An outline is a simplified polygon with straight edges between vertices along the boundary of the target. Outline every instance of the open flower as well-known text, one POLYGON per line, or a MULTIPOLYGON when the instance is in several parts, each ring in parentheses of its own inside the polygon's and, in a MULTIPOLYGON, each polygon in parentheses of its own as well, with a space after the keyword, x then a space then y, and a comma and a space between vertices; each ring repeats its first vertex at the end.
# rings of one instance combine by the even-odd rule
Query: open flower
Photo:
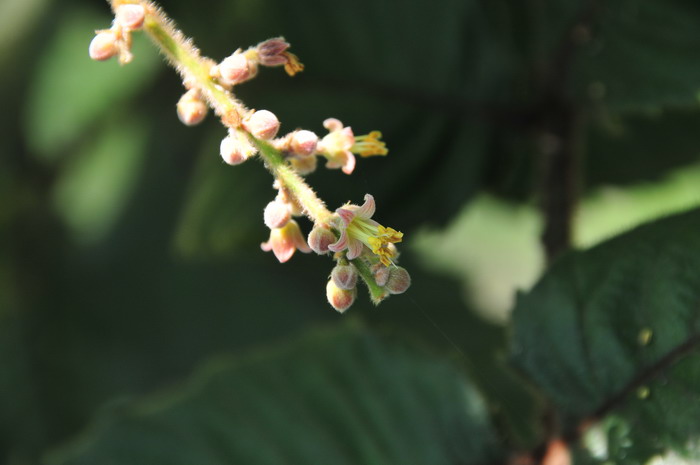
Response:
POLYGON ((329 118, 324 121, 323 126, 330 131, 318 144, 317 150, 328 160, 326 167, 331 169, 340 167, 345 174, 351 174, 355 167, 356 161, 351 149, 355 143, 355 137, 350 127, 344 127, 340 121, 334 118, 329 118))
POLYGON ((276 228, 271 230, 270 237, 268 241, 261 244, 262 251, 272 251, 277 259, 282 263, 289 260, 297 249, 304 253, 308 253, 312 251, 307 244, 296 221, 290 219, 282 228, 276 228))
POLYGON ((391 245, 402 241, 403 233, 390 228, 385 227, 371 219, 375 211, 375 202, 372 195, 366 194, 364 198, 365 202, 362 206, 353 205, 349 204, 337 209, 333 225, 341 232, 338 241, 328 247, 331 251, 339 252, 347 249, 347 258, 351 260, 360 256, 365 246, 378 256, 382 264, 388 266, 392 263, 392 259, 396 254, 396 248, 391 245))

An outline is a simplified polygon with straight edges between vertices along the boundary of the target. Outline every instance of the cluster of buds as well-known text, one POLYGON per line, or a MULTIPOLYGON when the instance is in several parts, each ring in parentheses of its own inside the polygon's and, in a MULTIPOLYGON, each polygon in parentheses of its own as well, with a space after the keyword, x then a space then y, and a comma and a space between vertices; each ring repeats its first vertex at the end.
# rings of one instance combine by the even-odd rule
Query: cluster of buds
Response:
POLYGON ((218 63, 211 59, 199 56, 199 52, 155 5, 145 0, 110 0, 116 16, 110 29, 98 31, 89 48, 90 58, 101 61, 118 55, 121 64, 131 61, 131 32, 143 28, 161 48, 182 76, 186 91, 177 104, 177 116, 186 125, 198 125, 205 117, 209 107, 213 108, 229 132, 220 144, 220 156, 228 165, 238 165, 259 154, 275 178, 276 197, 264 210, 264 223, 270 230, 269 240, 260 244, 263 251, 272 251, 279 262, 287 262, 297 250, 306 253, 331 254, 336 263, 325 288, 329 303, 340 312, 344 312, 356 300, 358 280, 367 283, 373 302, 378 303, 388 295, 404 293, 410 285, 410 277, 407 271, 397 265, 398 253, 395 244, 402 241, 403 234, 372 219, 375 212, 375 199, 367 193, 363 206, 347 204, 331 213, 301 177, 317 169, 318 158, 324 158, 326 168, 339 169, 349 175, 355 170, 356 156, 366 157, 388 154, 380 132, 374 131, 362 136, 355 136, 352 130, 333 117, 322 122, 328 133, 321 138, 310 130, 298 129, 279 137, 280 120, 269 110, 250 110, 232 96, 233 87, 256 77, 261 66, 271 67, 282 66, 291 77, 303 69, 299 59, 287 49, 291 46, 282 38, 273 38, 245 50, 239 49, 218 63), (306 239, 295 217, 307 216, 315 224, 306 239))
POLYGON ((120 64, 125 64, 130 62, 134 56, 131 53, 131 31, 140 30, 143 26, 146 14, 145 7, 140 4, 123 4, 116 7, 115 18, 111 28, 109 29, 95 31, 96 34, 89 46, 89 55, 94 60, 103 61, 118 55, 120 64))
MULTIPOLYGON (((318 165, 318 156, 326 159, 326 168, 333 169, 340 169, 346 174, 352 174, 356 165, 355 154, 365 157, 389 154, 384 142, 379 131, 373 131, 366 135, 355 136, 351 128, 343 125, 338 119, 332 118, 327 119, 322 123, 329 132, 321 139, 312 131, 304 129, 291 132, 279 138, 274 139, 280 127, 280 123, 277 117, 267 109, 253 112, 242 120, 242 127, 257 139, 268 141, 290 164, 299 175, 306 175, 315 171, 318 165)), ((241 143, 248 145, 245 140, 240 139, 241 143)), ((222 152, 222 157, 227 161, 226 155, 222 152)))

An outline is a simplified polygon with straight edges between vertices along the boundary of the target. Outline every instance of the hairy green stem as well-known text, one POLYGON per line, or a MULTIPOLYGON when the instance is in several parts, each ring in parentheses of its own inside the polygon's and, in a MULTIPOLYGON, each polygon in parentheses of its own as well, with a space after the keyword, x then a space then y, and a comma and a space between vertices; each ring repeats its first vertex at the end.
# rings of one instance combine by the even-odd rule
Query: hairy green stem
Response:
POLYGON ((276 179, 278 179, 304 210, 304 213, 313 221, 317 223, 328 223, 331 213, 325 206, 323 202, 315 193, 289 165, 284 159, 279 151, 266 142, 255 138, 251 138, 257 146, 266 166, 276 179))

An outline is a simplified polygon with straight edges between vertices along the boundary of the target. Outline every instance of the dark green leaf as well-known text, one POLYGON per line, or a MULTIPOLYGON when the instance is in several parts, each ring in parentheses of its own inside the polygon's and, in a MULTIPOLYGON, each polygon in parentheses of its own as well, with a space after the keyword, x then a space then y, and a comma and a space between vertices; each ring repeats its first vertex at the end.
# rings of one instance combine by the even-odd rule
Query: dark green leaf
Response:
POLYGON ((625 459, 619 456, 605 458, 622 463, 633 463, 670 448, 681 451, 700 433, 700 358, 697 351, 700 338, 700 212, 696 210, 644 226, 583 253, 572 253, 556 264, 530 293, 520 298, 514 313, 513 359, 547 394, 560 413, 568 431, 572 431, 584 421, 612 415, 619 417, 629 431, 608 448, 625 447, 625 459))
POLYGON ((572 74, 575 91, 582 100, 591 99, 609 107, 628 110, 669 106, 688 106, 696 104, 700 85, 700 4, 693 0, 622 0, 613 2, 598 2, 598 7, 593 14, 593 27, 587 32, 581 31, 584 44, 575 51, 577 57, 572 74))
POLYGON ((51 464, 211 464, 237 463, 256 464, 446 464, 481 464, 498 457, 497 444, 481 397, 452 365, 400 343, 388 343, 359 330, 321 331, 280 349, 252 354, 241 360, 220 360, 209 365, 180 390, 104 415, 78 443, 51 457, 51 464))

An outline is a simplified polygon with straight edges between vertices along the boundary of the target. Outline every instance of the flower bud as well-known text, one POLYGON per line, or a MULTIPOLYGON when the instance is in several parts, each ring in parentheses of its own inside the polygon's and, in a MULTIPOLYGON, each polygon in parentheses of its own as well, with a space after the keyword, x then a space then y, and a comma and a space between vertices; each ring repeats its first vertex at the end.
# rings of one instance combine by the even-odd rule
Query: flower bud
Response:
POLYGON ((249 61, 244 54, 239 52, 239 51, 224 59, 218 66, 218 76, 223 84, 229 86, 239 84, 252 78, 257 73, 254 64, 249 61))
POLYGON ((260 63, 265 66, 278 66, 286 64, 289 60, 283 53, 291 46, 282 37, 269 39, 257 45, 257 50, 260 63))
POLYGON ((223 139, 220 145, 220 152, 221 156, 226 163, 230 165, 237 165, 242 163, 257 153, 257 151, 248 139, 246 134, 241 131, 230 131, 228 136, 223 139))
POLYGON ((145 10, 143 6, 139 4, 123 4, 116 8, 116 23, 125 28, 131 30, 135 30, 139 29, 143 26, 145 18, 145 10))
POLYGON ((348 309, 354 302, 356 298, 357 292, 356 288, 349 290, 342 289, 336 285, 332 279, 328 281, 326 288, 326 294, 328 301, 334 309, 341 313, 348 309))
POLYGON ((311 131, 305 130, 300 130, 293 133, 291 138, 290 147, 291 151, 296 155, 303 157, 311 156, 316 152, 318 141, 319 140, 317 135, 311 131))
POLYGON ((271 112, 267 110, 260 110, 255 112, 244 120, 242 124, 244 128, 248 131, 255 137, 260 139, 267 140, 274 138, 278 131, 280 126, 280 123, 276 116, 271 112))
POLYGON ((372 270, 375 281, 377 285, 381 286, 385 286, 389 278, 390 274, 390 269, 379 262, 372 270))
POLYGON ((324 226, 319 225, 315 225, 309 234, 308 239, 308 243, 312 250, 318 254, 325 254, 329 252, 328 246, 336 242, 337 238, 334 233, 324 226))
POLYGON ((357 283, 357 271, 355 267, 351 265, 338 265, 334 267, 331 273, 331 278, 338 287, 345 290, 351 290, 355 288, 357 283))
POLYGON ((108 30, 97 33, 89 45, 89 55, 91 59, 98 61, 104 61, 118 54, 119 53, 118 38, 115 32, 111 30, 108 30))
POLYGON ((286 225, 291 218, 291 213, 288 205, 278 200, 274 200, 267 205, 264 211, 264 223, 269 229, 281 228, 286 225))
POLYGON ((181 97, 177 104, 177 111, 180 121, 187 126, 192 126, 201 123, 206 116, 208 109, 207 105, 201 98, 199 91, 195 89, 191 89, 181 97))
POLYGON ((311 173, 315 171, 317 167, 317 157, 313 156, 309 156, 301 158, 290 158, 289 160, 291 164, 293 169, 299 174, 303 176, 311 173))
POLYGON ((396 267, 390 270, 389 278, 386 283, 385 287, 389 292, 391 294, 402 294, 409 288, 411 283, 411 279, 409 274, 406 269, 400 267, 396 267))

